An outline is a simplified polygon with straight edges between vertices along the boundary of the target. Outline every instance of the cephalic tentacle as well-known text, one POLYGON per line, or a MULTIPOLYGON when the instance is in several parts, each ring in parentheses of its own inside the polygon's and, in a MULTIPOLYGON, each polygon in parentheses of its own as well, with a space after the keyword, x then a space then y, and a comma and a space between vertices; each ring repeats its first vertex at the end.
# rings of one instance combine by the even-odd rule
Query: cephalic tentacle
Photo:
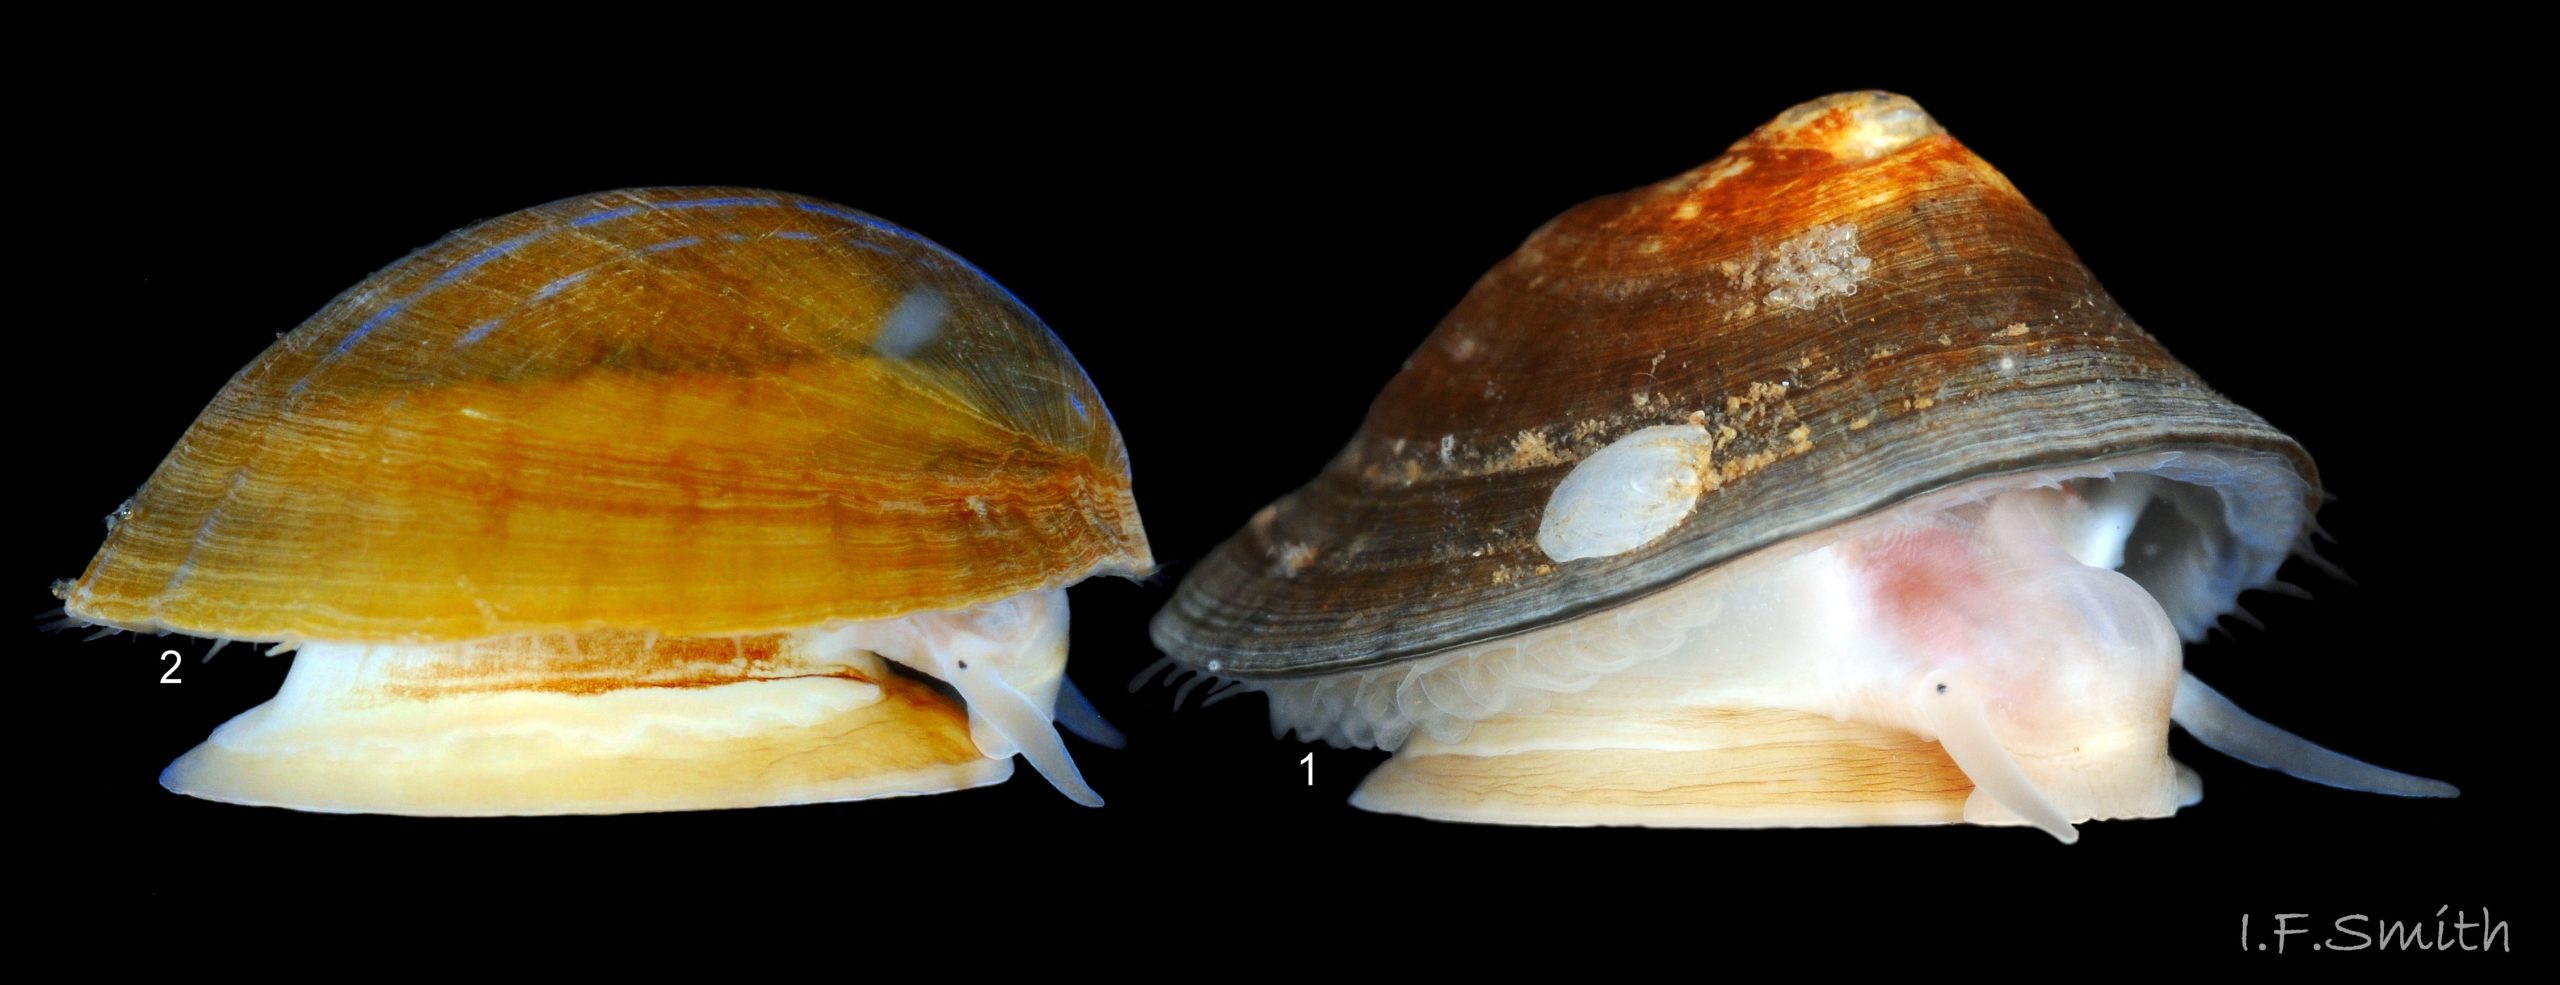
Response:
POLYGON ((1085 782, 1048 717, 1030 698, 1002 677, 983 668, 973 671, 967 668, 945 666, 940 676, 963 696, 974 726, 982 723, 994 729, 1046 779, 1071 800, 1088 807, 1102 807, 1103 799, 1085 782))
POLYGON ((829 645, 857 647, 937 678, 958 692, 968 710, 971 736, 982 753, 997 759, 1022 754, 1043 777, 1080 805, 1100 806, 1103 801, 1081 777, 1052 720, 1107 746, 1120 737, 1067 682, 1064 672, 1068 642, 1068 608, 1062 588, 1027 593, 958 611, 922 613, 895 620, 848 624, 831 630, 829 645))
POLYGON ((1125 748, 1127 741, 1125 734, 1109 723, 1089 699, 1069 679, 1062 677, 1056 708, 1057 724, 1082 739, 1107 748, 1116 749, 1125 748))
POLYGON ((2241 761, 2308 781, 2351 790, 2412 797, 2456 797, 2459 792, 2455 785, 2379 767, 2321 746, 2250 714, 2191 674, 2183 672, 2172 708, 2171 720, 2209 747, 2241 761))
POLYGON ((1959 675, 1942 670, 1924 676, 1926 692, 1916 703, 1924 720, 1951 759, 1974 783, 1979 793, 1986 794, 2026 822, 2039 827, 2066 844, 2076 843, 2079 835, 2069 820, 2031 781, 1992 730, 1981 694, 1959 675))

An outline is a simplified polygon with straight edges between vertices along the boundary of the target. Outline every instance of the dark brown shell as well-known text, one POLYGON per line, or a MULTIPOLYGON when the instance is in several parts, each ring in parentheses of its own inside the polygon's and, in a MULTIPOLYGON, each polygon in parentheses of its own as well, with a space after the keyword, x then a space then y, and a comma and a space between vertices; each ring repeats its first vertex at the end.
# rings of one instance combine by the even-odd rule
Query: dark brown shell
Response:
POLYGON ((1650 187, 1598 199, 1555 218, 1477 283, 1376 400, 1361 430, 1315 481, 1266 508, 1193 570, 1152 625, 1155 643, 1180 663, 1244 680, 1315 676, 1399 661, 1556 622, 1642 595, 1752 550, 1972 478, 2176 447, 2277 452, 2317 488, 2309 455, 2262 419, 2214 393, 2123 313, 2043 217, 2004 178, 1901 95, 1838 94, 1793 108, 1704 166, 1650 187), (1713 474, 1697 510, 1665 537, 1618 556, 1555 563, 1535 543, 1547 499, 1577 461, 1638 428, 1697 422, 1715 437, 1713 474), (1833 250, 1844 228, 1869 265, 1844 294, 1845 255, 1833 250))

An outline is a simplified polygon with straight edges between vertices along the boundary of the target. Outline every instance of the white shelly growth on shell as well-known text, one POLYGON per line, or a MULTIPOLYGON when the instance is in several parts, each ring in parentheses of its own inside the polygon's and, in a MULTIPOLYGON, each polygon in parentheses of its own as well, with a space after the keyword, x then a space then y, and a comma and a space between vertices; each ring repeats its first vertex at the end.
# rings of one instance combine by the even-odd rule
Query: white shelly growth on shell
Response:
POLYGON ((1713 439, 1700 424, 1650 426, 1620 438, 1579 463, 1553 491, 1544 512, 1537 537, 1538 547, 1556 562, 1617 555, 1644 546, 1674 529, 1697 508, 1701 494, 1711 488, 1716 474, 1710 469, 1713 439))

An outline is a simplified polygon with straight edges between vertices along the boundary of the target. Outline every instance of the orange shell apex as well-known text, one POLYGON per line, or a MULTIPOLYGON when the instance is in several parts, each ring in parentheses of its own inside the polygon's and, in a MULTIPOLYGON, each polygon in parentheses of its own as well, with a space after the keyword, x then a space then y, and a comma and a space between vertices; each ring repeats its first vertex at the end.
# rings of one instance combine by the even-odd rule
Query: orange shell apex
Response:
POLYGON ((900 227, 832 203, 764 190, 678 187, 607 192, 523 210, 461 230, 356 284, 234 376, 124 509, 84 574, 59 588, 71 617, 124 628, 254 640, 450 641, 529 633, 622 629, 676 636, 736 635, 948 609, 1154 566, 1131 494, 1126 451, 1098 393, 1060 341, 1013 296, 959 257, 900 227))

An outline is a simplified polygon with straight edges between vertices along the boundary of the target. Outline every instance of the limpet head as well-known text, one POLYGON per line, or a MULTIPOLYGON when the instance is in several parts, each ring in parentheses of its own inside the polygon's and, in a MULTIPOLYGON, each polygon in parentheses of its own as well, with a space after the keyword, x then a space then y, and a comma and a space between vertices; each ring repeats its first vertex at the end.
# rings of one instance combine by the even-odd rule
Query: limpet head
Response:
POLYGON ((1092 800, 1047 722, 1065 687, 1065 587, 1097 574, 1139 575, 1153 568, 1118 431, 1082 369, 1040 319, 976 267, 906 229, 832 202, 755 188, 644 188, 582 196, 494 218, 455 233, 353 286, 235 375, 131 500, 81 577, 56 587, 72 621, 300 648, 283 695, 229 723, 163 777, 172 790, 218 799, 326 810, 451 814, 593 812, 736 806, 928 792, 1003 780, 1016 748, 1078 799, 1092 800), (938 677, 959 699, 890 665, 938 677))
POLYGON ((2277 753, 2272 733, 2181 672, 2179 651, 2304 546, 2321 493, 2311 457, 2292 439, 2213 391, 2128 318, 2016 188, 1901 95, 1861 91, 1793 107, 1709 163, 1656 185, 1592 201, 1550 221, 1476 284, 1378 397, 1360 431, 1315 480, 1270 507, 1192 570, 1153 627, 1170 661, 1271 695, 1274 726, 1309 738, 1399 750, 1354 799, 1371 808, 1475 821, 1708 825, 2026 822, 2067 837, 2080 818, 2166 815, 2196 796, 2196 779, 2165 754, 2171 718, 2244 757, 2328 782, 2439 795, 2451 789, 2354 763, 2277 753))

